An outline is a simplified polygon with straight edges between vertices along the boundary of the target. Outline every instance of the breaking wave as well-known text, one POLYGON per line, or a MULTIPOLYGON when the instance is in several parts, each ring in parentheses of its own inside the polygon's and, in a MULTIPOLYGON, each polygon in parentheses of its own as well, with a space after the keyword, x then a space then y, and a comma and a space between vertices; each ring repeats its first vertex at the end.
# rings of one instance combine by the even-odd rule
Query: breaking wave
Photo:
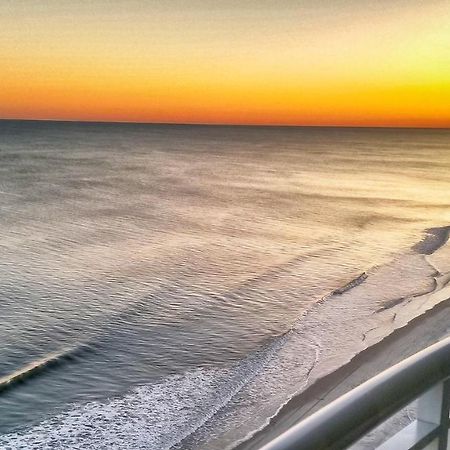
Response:
POLYGON ((16 385, 25 382, 31 378, 45 371, 77 359, 87 353, 92 353, 95 349, 94 344, 87 344, 85 343, 57 352, 52 353, 42 358, 32 362, 6 376, 0 377, 0 393, 1 393, 12 388, 16 385))

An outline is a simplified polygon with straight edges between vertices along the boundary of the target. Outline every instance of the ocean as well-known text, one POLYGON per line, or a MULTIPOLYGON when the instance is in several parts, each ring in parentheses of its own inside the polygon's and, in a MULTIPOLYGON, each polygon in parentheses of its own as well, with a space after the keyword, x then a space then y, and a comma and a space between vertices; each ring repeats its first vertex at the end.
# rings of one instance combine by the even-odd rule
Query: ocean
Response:
POLYGON ((0 449, 230 449, 266 424, 286 402, 313 381, 330 372, 445 298, 438 292, 450 282, 450 260, 447 243, 450 221, 450 130, 198 126, 15 121, 0 121, 0 449))

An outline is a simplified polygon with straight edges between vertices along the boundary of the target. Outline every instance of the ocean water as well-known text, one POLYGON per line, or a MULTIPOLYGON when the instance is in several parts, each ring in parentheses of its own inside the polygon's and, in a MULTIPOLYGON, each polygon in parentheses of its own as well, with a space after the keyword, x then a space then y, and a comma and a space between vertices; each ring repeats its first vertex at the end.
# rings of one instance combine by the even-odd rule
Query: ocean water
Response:
POLYGON ((315 379, 320 378, 438 302, 445 300, 450 276, 450 255, 446 243, 450 221, 450 130, 219 127, 0 121, 0 449, 229 449, 261 427, 292 397, 315 379))

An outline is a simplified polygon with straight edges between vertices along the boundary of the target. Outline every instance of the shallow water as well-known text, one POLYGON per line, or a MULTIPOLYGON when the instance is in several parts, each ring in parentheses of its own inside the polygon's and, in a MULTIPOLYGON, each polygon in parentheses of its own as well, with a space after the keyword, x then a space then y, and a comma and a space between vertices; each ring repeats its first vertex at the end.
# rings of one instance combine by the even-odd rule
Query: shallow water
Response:
MULTIPOLYGON (((450 225, 450 131, 220 127, 14 122, 0 122, 0 389, 0 445, 16 448, 169 448, 177 443, 183 448, 224 448, 257 428, 313 376, 318 376, 359 349, 355 341, 368 343, 392 330, 392 308, 401 308, 401 299, 434 289, 436 270, 422 246, 411 247, 423 238, 425 228, 450 225), (344 293, 339 290, 364 272, 369 275, 344 293)), ((404 307, 402 323, 420 312, 420 308, 404 307)), ((435 249, 445 240, 437 233, 435 249)))

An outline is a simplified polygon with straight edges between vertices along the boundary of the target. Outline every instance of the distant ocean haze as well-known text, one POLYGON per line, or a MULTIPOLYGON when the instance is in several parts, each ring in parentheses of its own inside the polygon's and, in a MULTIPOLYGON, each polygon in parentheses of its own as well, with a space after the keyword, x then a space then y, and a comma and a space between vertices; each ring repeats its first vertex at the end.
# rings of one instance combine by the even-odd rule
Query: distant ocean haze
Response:
POLYGON ((450 130, 191 126, 0 121, 0 446, 15 448, 123 448, 125 442, 133 448, 225 448, 264 424, 271 415, 314 376, 318 377, 336 364, 421 313, 427 302, 402 304, 401 299, 429 294, 436 288, 435 278, 450 271, 446 243, 450 221, 450 130))

